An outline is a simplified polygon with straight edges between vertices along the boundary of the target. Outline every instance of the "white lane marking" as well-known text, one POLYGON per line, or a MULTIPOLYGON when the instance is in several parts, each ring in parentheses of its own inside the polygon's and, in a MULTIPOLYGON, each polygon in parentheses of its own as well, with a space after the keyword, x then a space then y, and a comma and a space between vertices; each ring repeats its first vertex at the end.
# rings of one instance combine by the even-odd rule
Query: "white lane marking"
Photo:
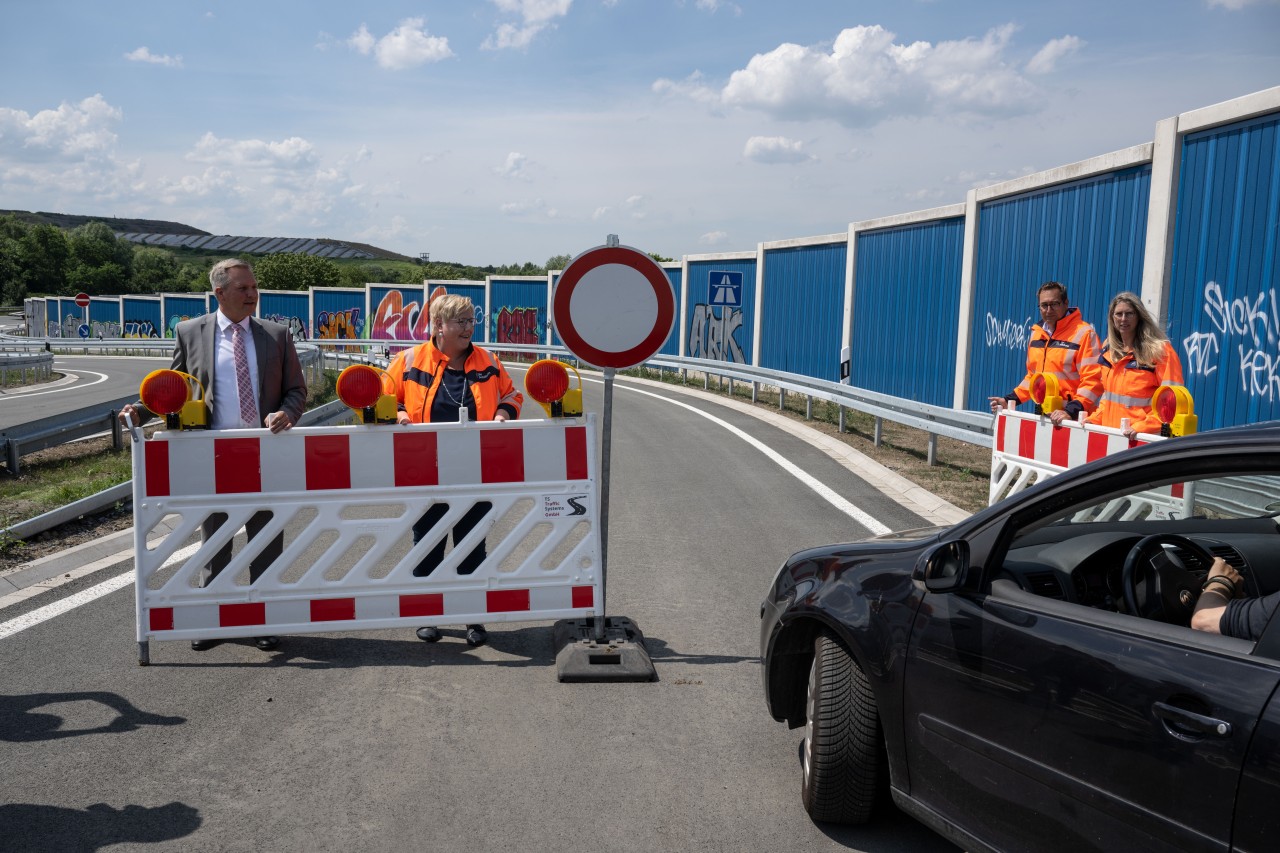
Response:
MULTIPOLYGON (((810 488, 824 499, 875 535, 890 533, 891 529, 854 505, 827 486, 816 479, 774 450, 735 426, 715 416, 688 404, 630 386, 614 384, 618 388, 655 398, 686 409, 717 424, 743 440, 758 450, 788 473, 810 488)), ((585 380, 603 384, 602 380, 585 380)))
POLYGON ((57 388, 26 393, 15 393, 8 396, 22 396, 23 398, 70 391, 79 391, 97 384, 104 382, 109 378, 107 374, 86 370, 67 370, 64 374, 77 377, 81 374, 91 374, 100 378, 87 383, 76 382, 57 388))
POLYGON ((132 584, 135 573, 131 570, 116 577, 93 586, 46 606, 39 608, 21 616, 0 624, 0 640, 51 619, 82 605, 132 584))
MULTIPOLYGON (((0 624, 0 640, 39 624, 106 595, 133 584, 135 575, 134 569, 130 569, 122 574, 52 603, 0 624)), ((197 551, 200 545, 196 543, 180 549, 165 563, 165 568, 184 561, 197 551)), ((113 558, 105 558, 96 562, 103 563, 108 560, 118 561, 132 557, 132 549, 113 558)))

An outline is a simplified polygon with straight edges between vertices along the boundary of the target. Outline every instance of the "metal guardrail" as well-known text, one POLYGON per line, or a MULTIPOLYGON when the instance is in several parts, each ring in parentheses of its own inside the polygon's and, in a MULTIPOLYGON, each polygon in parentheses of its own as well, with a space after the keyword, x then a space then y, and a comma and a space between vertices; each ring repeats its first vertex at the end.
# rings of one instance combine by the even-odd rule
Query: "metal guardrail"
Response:
POLYGON ((112 431, 114 447, 119 450, 123 445, 122 433, 116 415, 123 406, 134 401, 137 397, 132 396, 84 408, 37 421, 0 429, 0 444, 3 448, 6 464, 11 475, 20 474, 20 456, 108 430, 112 431))
POLYGON ((18 375, 18 384, 26 384, 30 382, 47 381, 52 377, 53 353, 41 350, 28 352, 0 350, 0 387, 7 385, 11 375, 16 371, 18 375), (28 380, 28 371, 32 375, 28 380))

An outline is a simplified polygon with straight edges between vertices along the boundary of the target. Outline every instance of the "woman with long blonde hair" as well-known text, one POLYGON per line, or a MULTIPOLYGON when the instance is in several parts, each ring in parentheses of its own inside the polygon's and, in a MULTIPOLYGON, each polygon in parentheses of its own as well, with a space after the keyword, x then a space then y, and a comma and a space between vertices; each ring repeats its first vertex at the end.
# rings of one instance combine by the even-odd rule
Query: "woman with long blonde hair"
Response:
POLYGON ((1122 419, 1129 419, 1124 433, 1132 439, 1137 433, 1159 433, 1160 421, 1151 408, 1151 398, 1157 388, 1166 385, 1183 385, 1183 373, 1178 355, 1164 333, 1136 294, 1126 291, 1117 294, 1110 302, 1107 319, 1107 334, 1101 360, 1103 392, 1100 402, 1089 422, 1119 429, 1122 419))

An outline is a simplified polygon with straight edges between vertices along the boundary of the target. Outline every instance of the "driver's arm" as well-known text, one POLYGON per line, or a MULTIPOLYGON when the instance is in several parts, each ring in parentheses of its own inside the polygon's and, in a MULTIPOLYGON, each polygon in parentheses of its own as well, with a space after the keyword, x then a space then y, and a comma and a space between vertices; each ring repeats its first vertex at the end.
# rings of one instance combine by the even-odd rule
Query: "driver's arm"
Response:
POLYGON ((1220 557, 1214 559, 1201 594, 1193 612, 1190 625, 1194 629, 1216 634, 1221 633, 1220 624, 1228 602, 1232 599, 1239 596, 1243 588, 1243 577, 1220 557))

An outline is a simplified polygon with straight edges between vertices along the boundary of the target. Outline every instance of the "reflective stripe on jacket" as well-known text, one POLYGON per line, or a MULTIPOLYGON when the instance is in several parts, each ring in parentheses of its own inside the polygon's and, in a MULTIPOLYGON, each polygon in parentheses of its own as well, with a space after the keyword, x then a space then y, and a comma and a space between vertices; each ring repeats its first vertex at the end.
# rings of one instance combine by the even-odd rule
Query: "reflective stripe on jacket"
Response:
POLYGON ((1151 406, 1151 397, 1159 387, 1167 385, 1183 385, 1183 375, 1178 355, 1170 343, 1165 341, 1160 355, 1154 365, 1143 365, 1137 362, 1133 354, 1107 353, 1102 360, 1103 394, 1098 408, 1090 418, 1091 423, 1118 429, 1121 418, 1129 418, 1130 426, 1138 432, 1159 434, 1161 423, 1151 406))
POLYGON ((1056 324, 1052 336, 1039 324, 1034 324, 1027 354, 1027 374, 1013 393, 1021 404, 1031 398, 1030 386, 1033 374, 1042 372, 1054 375, 1058 380, 1060 396, 1066 401, 1077 400, 1088 413, 1095 409, 1101 396, 1101 347, 1097 334, 1091 325, 1084 321, 1078 308, 1073 308, 1056 324))
MULTIPOLYGON (((414 423, 429 422, 432 402, 441 384, 438 377, 449 365, 449 359, 429 341, 396 354, 387 368, 387 374, 398 403, 398 409, 404 411, 414 423)), ((511 420, 518 418, 524 397, 515 389, 507 372, 499 360, 481 347, 470 345, 463 364, 467 384, 476 402, 477 420, 493 420, 499 408, 506 409, 511 420)))

